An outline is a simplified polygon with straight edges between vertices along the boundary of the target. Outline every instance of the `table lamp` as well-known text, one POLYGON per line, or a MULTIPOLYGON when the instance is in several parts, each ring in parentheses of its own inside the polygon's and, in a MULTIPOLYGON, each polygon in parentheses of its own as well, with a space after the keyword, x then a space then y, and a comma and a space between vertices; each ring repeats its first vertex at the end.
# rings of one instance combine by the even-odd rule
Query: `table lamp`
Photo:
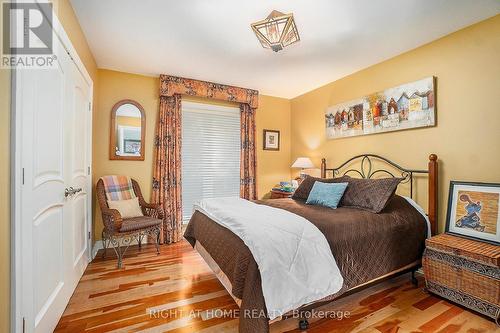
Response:
POLYGON ((291 167, 294 168, 299 168, 301 169, 300 174, 300 178, 303 179, 305 178, 306 174, 304 173, 304 169, 307 169, 314 168, 314 166, 312 162, 309 158, 305 157, 300 157, 295 160, 291 167))

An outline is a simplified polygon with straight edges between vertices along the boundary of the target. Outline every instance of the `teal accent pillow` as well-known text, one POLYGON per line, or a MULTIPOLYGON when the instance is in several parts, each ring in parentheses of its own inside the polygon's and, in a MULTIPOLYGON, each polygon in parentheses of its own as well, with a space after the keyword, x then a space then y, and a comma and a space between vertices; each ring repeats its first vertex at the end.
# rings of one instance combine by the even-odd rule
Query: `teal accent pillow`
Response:
POLYGON ((311 190, 307 199, 306 204, 319 205, 328 207, 334 209, 336 209, 348 185, 348 182, 338 183, 325 183, 316 181, 313 186, 311 190))

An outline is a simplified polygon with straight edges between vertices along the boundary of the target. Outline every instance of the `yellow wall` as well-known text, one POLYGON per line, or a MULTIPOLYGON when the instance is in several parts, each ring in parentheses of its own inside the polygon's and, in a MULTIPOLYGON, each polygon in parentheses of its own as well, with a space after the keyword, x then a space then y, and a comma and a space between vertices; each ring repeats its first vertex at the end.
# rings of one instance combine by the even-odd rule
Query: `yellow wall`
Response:
POLYGON ((290 171, 291 143, 291 125, 290 104, 289 100, 270 96, 260 95, 259 100, 259 107, 256 114, 257 158, 257 188, 259 198, 268 197, 272 187, 281 181, 290 181, 291 175, 290 171), (263 129, 280 130, 280 151, 275 151, 263 150, 263 129))
MULTIPOLYGON (((426 168, 428 155, 433 152, 440 158, 439 220, 440 231, 444 226, 449 180, 462 180, 500 182, 500 59, 500 15, 499 15, 418 48, 353 74, 291 100, 292 118, 292 158, 304 155, 313 157, 319 167, 320 157, 327 157, 331 167, 357 154, 370 152, 383 155, 410 168, 426 168), (325 136, 324 113, 328 106, 432 75, 437 76, 437 127, 332 140, 327 140, 325 136)), ((421 197, 420 202, 426 202, 426 197, 421 197)))
MULTIPOLYGON (((97 93, 98 97, 94 122, 94 149, 93 153, 94 177, 94 185, 101 176, 111 174, 127 174, 139 182, 146 200, 150 200, 152 172, 154 133, 158 110, 159 78, 99 69, 98 74, 99 87, 97 93), (108 145, 110 126, 110 115, 112 106, 121 99, 131 99, 140 103, 144 107, 146 118, 146 128, 145 161, 129 161, 109 160, 108 145)), ((258 192, 260 197, 264 196, 277 182, 290 179, 290 100, 266 96, 260 96, 256 119, 257 127, 257 160, 258 192), (278 152, 262 150, 262 131, 264 129, 276 129, 281 131, 281 148, 278 152)), ((97 207, 94 214, 95 220, 95 239, 101 239, 102 224, 101 213, 97 207)), ((198 98, 186 98, 185 100, 224 105, 235 105, 231 103, 219 102, 198 98)))

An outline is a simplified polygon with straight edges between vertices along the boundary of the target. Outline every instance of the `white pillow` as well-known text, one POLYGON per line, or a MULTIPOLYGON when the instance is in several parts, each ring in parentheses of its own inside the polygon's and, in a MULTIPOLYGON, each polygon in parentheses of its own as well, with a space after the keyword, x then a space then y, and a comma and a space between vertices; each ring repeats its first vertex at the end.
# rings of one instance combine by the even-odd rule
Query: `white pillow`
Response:
POLYGON ((135 217, 144 216, 141 209, 138 201, 138 197, 136 197, 131 199, 123 200, 108 201, 108 205, 110 209, 114 209, 118 210, 122 218, 130 218, 135 217))

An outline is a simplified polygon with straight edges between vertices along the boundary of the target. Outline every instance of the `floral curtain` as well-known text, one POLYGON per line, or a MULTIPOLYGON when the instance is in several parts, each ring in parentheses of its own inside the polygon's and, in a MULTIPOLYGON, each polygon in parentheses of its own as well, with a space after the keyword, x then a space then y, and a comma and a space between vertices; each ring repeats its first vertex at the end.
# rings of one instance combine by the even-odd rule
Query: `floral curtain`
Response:
POLYGON ((256 152, 255 145, 256 147, 255 109, 250 107, 250 105, 242 103, 240 104, 241 126, 241 140, 240 163, 240 197, 251 200, 257 199, 256 182, 256 152))
POLYGON ((165 218, 163 226, 163 231, 160 236, 161 243, 171 243, 180 241, 182 238, 182 202, 181 179, 181 95, 176 94, 170 97, 160 96, 159 114, 156 128, 156 132, 154 152, 154 164, 152 194, 153 202, 162 204, 165 212, 165 218))
POLYGON ((256 90, 249 89, 203 81, 178 77, 167 75, 160 75, 160 96, 172 96, 176 94, 194 96, 212 99, 248 104, 255 109, 258 107, 258 91, 256 90))
POLYGON ((165 75, 160 75, 160 101, 159 114, 156 131, 154 154, 153 191, 153 202, 162 204, 165 211, 165 219, 160 241, 164 243, 172 243, 182 240, 182 205, 181 172, 181 95, 193 96, 240 103, 241 118, 240 197, 247 199, 256 199, 256 163, 255 140, 255 112, 258 105, 258 91, 254 90, 208 82, 165 75))

